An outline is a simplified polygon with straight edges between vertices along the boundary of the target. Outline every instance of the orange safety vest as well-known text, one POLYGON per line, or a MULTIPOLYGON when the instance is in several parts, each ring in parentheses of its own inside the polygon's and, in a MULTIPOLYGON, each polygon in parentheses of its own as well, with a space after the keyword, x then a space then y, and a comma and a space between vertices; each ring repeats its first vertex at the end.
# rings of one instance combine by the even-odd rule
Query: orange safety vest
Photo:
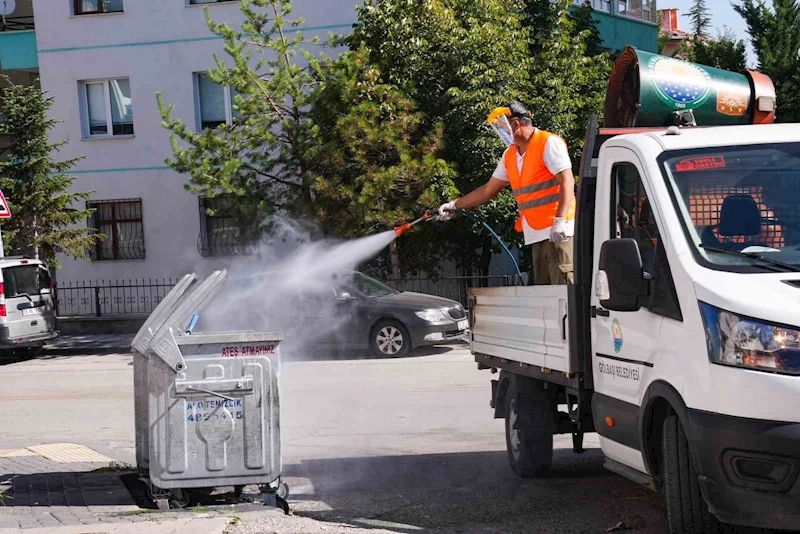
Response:
MULTIPOLYGON (((548 141, 553 134, 537 129, 530 140, 524 155, 522 173, 519 172, 517 161, 517 145, 513 145, 505 152, 505 165, 518 206, 520 216, 516 223, 516 231, 523 232, 522 218, 524 217, 530 227, 536 230, 541 230, 552 227, 557 213, 560 186, 554 174, 549 171, 544 160, 544 152, 548 141)), ((574 199, 565 218, 569 221, 575 219, 575 204, 574 199)))

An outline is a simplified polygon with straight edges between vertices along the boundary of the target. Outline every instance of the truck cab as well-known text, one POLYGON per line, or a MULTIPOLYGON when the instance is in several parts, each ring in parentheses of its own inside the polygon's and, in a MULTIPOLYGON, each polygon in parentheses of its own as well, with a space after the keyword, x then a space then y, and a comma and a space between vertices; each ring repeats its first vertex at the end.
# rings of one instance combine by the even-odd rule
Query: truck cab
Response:
POLYGON ((800 411, 793 407, 800 399, 800 126, 762 124, 700 128, 669 127, 625 130, 598 130, 590 124, 578 192, 575 246, 575 284, 571 286, 535 286, 471 290, 471 349, 481 369, 500 370, 499 378, 491 383, 495 417, 505 418, 509 460, 516 474, 527 477, 545 474, 552 461, 553 433, 572 433, 575 452, 582 452, 582 434, 597 431, 607 468, 664 494, 669 532, 712 532, 718 522, 765 528, 800 530, 800 411))

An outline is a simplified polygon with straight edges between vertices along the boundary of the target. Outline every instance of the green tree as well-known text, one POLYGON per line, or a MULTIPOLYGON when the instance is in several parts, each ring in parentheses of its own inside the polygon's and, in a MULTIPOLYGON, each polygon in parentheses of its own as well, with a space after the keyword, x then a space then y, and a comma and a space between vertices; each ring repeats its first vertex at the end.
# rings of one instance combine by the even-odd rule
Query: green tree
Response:
POLYGON ((694 0, 692 7, 688 13, 683 16, 690 17, 692 33, 698 38, 705 38, 709 37, 708 32, 711 26, 711 21, 710 10, 707 6, 705 0, 694 0))
POLYGON ((693 62, 725 70, 736 72, 744 72, 746 68, 746 49, 744 41, 738 40, 732 30, 726 27, 718 35, 716 39, 702 39, 694 38, 692 46, 689 50, 689 60, 693 62))
POLYGON ((734 9, 744 18, 758 61, 759 70, 771 77, 776 87, 778 99, 778 121, 783 122, 800 122, 800 5, 797 0, 773 0, 772 10, 763 1, 745 0, 740 4, 734 5, 734 9))
POLYGON ((87 258, 89 250, 102 236, 93 234, 86 228, 75 228, 91 215, 91 210, 81 209, 76 206, 90 198, 91 192, 75 193, 69 191, 75 179, 67 173, 82 157, 59 161, 53 156, 67 141, 51 143, 48 137, 50 130, 59 122, 46 117, 54 99, 46 97, 39 87, 13 84, 7 77, 2 77, 3 82, 9 85, 2 90, 0 113, 5 119, 0 125, 0 133, 8 136, 10 145, 0 166, 0 187, 9 203, 13 217, 2 222, 5 253, 10 254, 21 254, 44 259, 53 270, 58 267, 56 253, 61 252, 75 258, 87 258))
POLYGON ((597 22, 593 15, 594 9, 590 1, 586 0, 583 4, 568 11, 568 15, 573 24, 572 33, 574 37, 579 37, 585 44, 585 55, 592 56, 596 56, 603 53, 602 45, 603 40, 600 33, 597 22), (589 32, 582 35, 582 32, 589 32))
MULTIPOLYGON (((369 55, 364 48, 357 52, 345 53, 329 67, 320 90, 315 94, 310 116, 319 130, 315 146, 309 152, 308 171, 314 178, 313 188, 315 195, 313 213, 325 233, 345 237, 357 237, 383 231, 419 217, 424 206, 432 207, 454 194, 454 168, 438 156, 442 141, 442 126, 427 127, 425 117, 415 108, 415 104, 396 87, 382 82, 379 71, 369 63, 369 55)), ((437 250, 442 246, 442 239, 426 225, 405 236, 389 256, 389 262, 376 262, 381 275, 407 275, 419 270, 434 271, 438 266, 437 250)))
MULTIPOLYGON (((484 123, 491 110, 513 99, 526 100, 529 95, 530 32, 523 22, 525 4, 520 0, 423 0, 412 2, 405 0, 369 0, 358 9, 358 25, 347 41, 354 50, 363 44, 387 82, 402 88, 425 116, 430 127, 441 121, 445 128, 441 157, 455 165, 458 172, 455 182, 460 191, 466 192, 483 183, 490 177, 502 152, 502 144, 484 123)), ((480 226, 465 217, 441 227, 451 246, 449 250, 458 267, 468 272, 486 272, 493 251, 500 251, 480 226)), ((513 230, 516 209, 512 195, 507 190, 490 204, 474 211, 511 241, 519 238, 513 230)))
POLYGON ((574 169, 577 173, 584 138, 586 121, 590 115, 596 114, 601 118, 605 100, 605 94, 612 65, 608 54, 591 55, 588 50, 592 37, 590 29, 576 31, 576 23, 569 14, 570 0, 558 0, 554 4, 559 11, 558 17, 551 31, 548 46, 543 48, 532 65, 531 78, 531 98, 527 99, 537 125, 562 136, 566 141, 573 160, 574 169))
POLYGON ((290 0, 240 0, 244 20, 239 31, 225 23, 212 20, 206 7, 207 23, 211 31, 224 39, 227 61, 214 55, 216 66, 207 73, 212 82, 235 89, 233 124, 197 132, 172 114, 172 106, 165 105, 162 95, 157 95, 163 126, 172 132, 173 159, 166 161, 175 171, 191 175, 187 189, 197 194, 212 198, 221 194, 236 195, 243 206, 238 213, 243 224, 253 225, 255 221, 261 221, 257 234, 269 231, 268 216, 282 213, 295 215, 308 213, 313 201, 312 190, 313 180, 306 171, 308 150, 314 141, 314 126, 309 117, 312 94, 324 75, 321 64, 329 62, 324 55, 315 55, 307 48, 324 44, 317 39, 307 42, 301 31, 295 30, 304 21, 291 18, 292 5, 290 0))

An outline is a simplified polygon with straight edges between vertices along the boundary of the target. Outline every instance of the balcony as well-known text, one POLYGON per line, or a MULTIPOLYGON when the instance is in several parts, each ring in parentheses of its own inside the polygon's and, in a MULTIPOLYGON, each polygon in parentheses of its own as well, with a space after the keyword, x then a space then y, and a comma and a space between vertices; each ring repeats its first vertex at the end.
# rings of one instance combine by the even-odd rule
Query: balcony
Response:
POLYGON ((32 4, 32 0, 17 0, 10 3, 9 7, 13 6, 13 10, 0 20, 0 71, 23 71, 38 70, 38 56, 32 4))
MULTIPOLYGON (((648 52, 657 52, 658 29, 657 0, 588 0, 594 11, 594 17, 597 22, 604 47, 613 52, 618 51, 629 45, 648 52)), ((587 0, 575 0, 575 5, 584 5, 587 0)))

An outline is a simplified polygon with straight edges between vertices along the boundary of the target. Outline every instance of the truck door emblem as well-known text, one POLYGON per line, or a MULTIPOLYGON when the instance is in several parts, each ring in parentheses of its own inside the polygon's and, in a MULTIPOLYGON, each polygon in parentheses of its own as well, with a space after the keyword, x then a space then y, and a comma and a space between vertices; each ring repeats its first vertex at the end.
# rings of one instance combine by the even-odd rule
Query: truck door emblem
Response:
POLYGON ((620 352, 623 346, 623 338, 621 326, 618 320, 614 319, 612 323, 612 333, 614 340, 614 349, 616 353, 620 352))

